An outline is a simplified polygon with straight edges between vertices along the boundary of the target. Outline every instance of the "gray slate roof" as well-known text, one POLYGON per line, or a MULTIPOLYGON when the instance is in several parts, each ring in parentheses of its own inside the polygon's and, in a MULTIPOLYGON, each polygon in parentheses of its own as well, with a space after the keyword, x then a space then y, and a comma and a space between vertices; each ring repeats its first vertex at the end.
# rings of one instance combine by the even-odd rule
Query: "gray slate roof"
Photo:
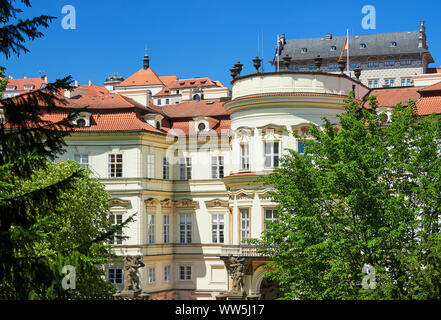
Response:
MULTIPOLYGON (((404 32, 397 32, 374 34, 349 36, 349 51, 350 57, 378 55, 386 55, 407 54, 428 52, 427 48, 419 47, 419 38, 421 35, 420 31, 406 31, 404 32), (360 46, 362 43, 366 44, 366 48, 361 50, 360 46), (396 42, 396 47, 391 46, 392 41, 396 42)), ((321 58, 334 58, 338 59, 347 36, 340 36, 327 40, 326 37, 321 38, 301 39, 286 39, 286 42, 281 52, 281 59, 287 54, 294 60, 311 60, 320 55, 321 58), (301 52, 302 48, 308 48, 306 53, 301 52), (336 50, 331 52, 331 46, 336 46, 336 50)), ((346 52, 344 52, 343 57, 346 57, 346 52)))

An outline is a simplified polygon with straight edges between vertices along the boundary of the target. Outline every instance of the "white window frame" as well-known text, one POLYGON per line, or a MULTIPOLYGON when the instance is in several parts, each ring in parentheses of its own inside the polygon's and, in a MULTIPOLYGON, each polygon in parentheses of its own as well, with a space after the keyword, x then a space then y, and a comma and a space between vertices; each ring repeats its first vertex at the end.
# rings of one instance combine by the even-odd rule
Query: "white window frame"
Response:
POLYGON ((178 218, 179 232, 179 243, 183 244, 187 244, 192 243, 193 237, 193 214, 189 213, 185 213, 187 214, 179 214, 178 218))
POLYGON ((250 209, 248 208, 239 208, 240 218, 240 243, 244 243, 247 241, 244 241, 250 239, 250 209), (246 213, 246 215, 243 214, 246 213))
POLYGON ((119 153, 113 153, 108 155, 108 177, 111 178, 122 178, 123 176, 123 154, 119 153), (121 165, 120 174, 118 170, 118 165, 121 165), (120 156, 120 160, 119 162, 118 156, 120 156))
POLYGON ((264 229, 267 230, 268 228, 266 221, 276 222, 278 219, 278 212, 276 208, 264 208, 264 221, 265 221, 264 225, 264 229), (271 217, 268 218, 267 212, 268 214, 269 212, 271 213, 271 217))
POLYGON ((148 244, 155 244, 156 242, 155 222, 155 215, 153 214, 148 214, 147 217, 147 240, 148 244))
POLYGON ((147 178, 153 179, 154 177, 155 179, 155 154, 151 153, 147 154, 147 178))
POLYGON ((280 143, 281 142, 273 140, 275 141, 264 141, 264 167, 267 168, 271 168, 278 167, 280 163, 279 158, 280 160, 280 143), (267 149, 267 145, 269 146, 269 150, 267 149))
POLYGON ((151 283, 155 283, 156 281, 156 271, 155 267, 149 267, 148 272, 148 282, 151 283))
POLYGON ((170 164, 167 157, 163 157, 163 179, 165 180, 169 180, 170 178, 170 164))
POLYGON ((82 168, 85 169, 89 167, 89 158, 88 154, 75 154, 74 157, 75 162, 79 163, 82 168))
POLYGON ((115 285, 122 284, 123 284, 124 278, 124 271, 122 268, 118 268, 114 267, 115 268, 108 268, 107 271, 107 281, 108 281, 115 285), (117 277, 116 276, 117 271, 120 271, 121 274, 121 278, 119 282, 116 281, 117 277), (112 277, 111 275, 112 273, 112 277))
POLYGON ((178 268, 178 280, 183 281, 191 281, 193 277, 192 270, 192 266, 190 265, 179 265, 178 268), (181 270, 183 270, 183 277, 181 277, 181 270))
POLYGON ((216 243, 223 244, 225 241, 225 214, 212 214, 211 219, 212 239, 212 243, 216 243))
MULTIPOLYGON (((114 225, 121 224, 123 220, 123 214, 121 213, 112 212, 109 214, 109 218, 111 225, 114 225)), ((123 234, 122 230, 116 232, 113 240, 111 244, 115 245, 119 245, 122 244, 122 239, 118 237, 122 237, 123 235, 123 234)))
POLYGON ((211 157, 212 179, 220 179, 224 177, 224 157, 222 156, 213 156, 211 157))
POLYGON ((240 146, 240 166, 241 170, 248 170, 250 169, 249 156, 249 144, 247 143, 242 143, 240 146))
POLYGON ((179 163, 179 176, 180 180, 191 180, 192 172, 192 164, 190 156, 185 158, 180 158, 179 163))
POLYGON ((169 265, 165 266, 164 267, 164 281, 167 282, 171 281, 171 266, 169 265))
POLYGON ((167 215, 163 215, 163 243, 167 244, 170 243, 170 215, 166 214, 167 215))

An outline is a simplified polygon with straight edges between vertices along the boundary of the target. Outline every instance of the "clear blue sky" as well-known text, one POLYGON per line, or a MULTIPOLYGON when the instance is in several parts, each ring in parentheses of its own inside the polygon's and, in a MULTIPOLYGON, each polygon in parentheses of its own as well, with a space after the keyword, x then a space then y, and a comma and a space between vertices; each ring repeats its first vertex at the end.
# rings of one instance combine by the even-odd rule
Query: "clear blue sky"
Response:
POLYGON ((299 38, 322 37, 328 32, 336 36, 344 36, 348 27, 351 34, 361 34, 418 30, 420 20, 425 20, 429 48, 435 60, 434 66, 441 66, 441 1, 354 1, 306 1, 284 0, 263 2, 243 0, 228 1, 198 0, 170 0, 166 1, 150 0, 32 0, 33 7, 25 10, 21 17, 45 14, 58 17, 45 32, 45 37, 26 43, 31 52, 18 58, 14 57, 0 64, 7 67, 6 73, 16 78, 39 76, 39 71, 44 70, 51 81, 69 74, 83 85, 90 80, 96 84, 102 84, 106 77, 117 71, 126 78, 141 68, 145 45, 148 49, 151 68, 160 75, 176 75, 180 78, 199 76, 219 80, 231 88, 229 70, 239 59, 244 65, 243 75, 253 71, 251 60, 258 54, 258 35, 263 33, 264 71, 274 70, 267 61, 273 58, 277 34, 285 33, 287 38, 299 38), (361 25, 363 16, 361 12, 363 5, 373 5, 376 9, 376 30, 364 30, 361 25), (63 5, 73 5, 76 10, 76 30, 66 30, 61 27, 63 5))

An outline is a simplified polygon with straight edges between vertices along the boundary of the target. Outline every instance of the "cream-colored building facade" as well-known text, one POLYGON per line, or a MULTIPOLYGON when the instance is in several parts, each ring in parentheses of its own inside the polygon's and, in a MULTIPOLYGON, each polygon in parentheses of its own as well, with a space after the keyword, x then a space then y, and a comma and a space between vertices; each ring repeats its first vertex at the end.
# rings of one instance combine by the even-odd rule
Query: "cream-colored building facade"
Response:
POLYGON ((155 299, 211 299, 230 288, 231 282, 223 260, 231 254, 244 256, 246 260, 245 290, 250 294, 261 294, 263 298, 272 298, 271 285, 263 281, 264 266, 268 259, 257 255, 254 248, 246 244, 247 239, 260 237, 267 220, 277 219, 276 205, 268 197, 266 188, 254 182, 258 176, 270 173, 279 163, 279 159, 289 148, 302 153, 301 144, 289 133, 294 131, 307 135, 310 124, 323 125, 321 117, 325 116, 338 127, 337 115, 343 111, 344 100, 353 89, 359 101, 370 91, 367 87, 343 74, 329 74, 318 72, 281 72, 277 73, 257 73, 235 78, 232 82, 232 98, 225 103, 197 102, 191 109, 193 113, 168 119, 169 113, 160 114, 161 108, 150 108, 117 93, 104 96, 111 101, 121 101, 121 109, 127 102, 132 106, 120 113, 105 105, 90 111, 90 127, 82 128, 67 139, 68 150, 59 160, 74 159, 91 169, 95 178, 104 183, 111 196, 110 205, 113 222, 118 223, 135 214, 135 219, 123 232, 125 240, 113 242, 115 257, 106 266, 107 279, 122 289, 123 273, 123 257, 127 255, 141 255, 146 267, 140 269, 141 287, 155 299), (124 121, 130 112, 138 114, 131 127, 124 121), (103 123, 107 113, 113 114, 110 120, 115 128, 108 129, 103 123), (148 122, 153 118, 159 119, 160 127, 148 122), (223 113, 214 109, 223 107, 223 113))

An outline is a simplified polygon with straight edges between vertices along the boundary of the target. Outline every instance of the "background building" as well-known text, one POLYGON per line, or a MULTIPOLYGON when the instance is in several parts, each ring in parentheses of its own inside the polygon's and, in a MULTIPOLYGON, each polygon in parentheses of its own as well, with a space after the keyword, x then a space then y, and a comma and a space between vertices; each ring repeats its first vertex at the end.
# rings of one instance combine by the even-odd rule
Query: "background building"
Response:
MULTIPOLYGON (((379 88, 385 86, 413 86, 412 76, 434 72, 428 65, 434 61, 428 49, 424 21, 421 21, 419 30, 413 31, 396 32, 349 36, 349 51, 351 76, 354 76, 353 71, 357 67, 363 70, 360 81, 371 88, 379 88)), ((334 37, 330 32, 325 37, 309 39, 285 39, 285 34, 280 38, 281 52, 279 60, 280 70, 311 71, 317 69, 313 60, 319 56, 323 59, 321 71, 336 73, 340 72, 338 65, 338 61, 347 36, 334 37), (282 62, 285 57, 291 58, 287 66, 282 62)), ((346 61, 346 50, 342 58, 346 61)))

